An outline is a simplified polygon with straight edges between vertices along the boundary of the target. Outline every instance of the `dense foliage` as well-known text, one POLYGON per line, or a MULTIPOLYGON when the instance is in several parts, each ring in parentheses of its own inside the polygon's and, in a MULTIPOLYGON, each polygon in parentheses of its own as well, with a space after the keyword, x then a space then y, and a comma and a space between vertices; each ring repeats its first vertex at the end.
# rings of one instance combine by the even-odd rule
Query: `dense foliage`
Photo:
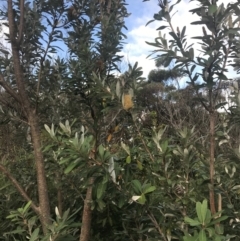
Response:
POLYGON ((229 67, 233 67, 237 75, 239 68, 239 36, 240 10, 238 0, 225 6, 217 1, 197 0, 199 7, 189 12, 199 15, 199 21, 191 24, 203 25, 203 33, 194 37, 200 43, 201 53, 188 43, 187 29, 174 28, 172 18, 180 0, 171 4, 165 0, 159 0, 159 11, 149 23, 159 21, 159 35, 151 45, 155 48, 157 70, 150 71, 148 82, 142 78, 142 69, 137 63, 130 65, 125 73, 116 74, 121 60, 120 52, 126 36, 122 32, 125 27, 124 18, 128 17, 125 0, 61 1, 57 0, 19 1, 7 0, 1 11, 1 24, 10 29, 6 36, 10 45, 0 48, 0 112, 0 152, 1 156, 0 171, 0 240, 41 241, 53 240, 57 241, 70 240, 90 241, 121 240, 147 241, 160 240, 207 241, 240 240, 239 193, 240 187, 238 178, 240 154, 239 130, 240 116, 239 81, 230 81, 226 76, 229 67), (182 88, 174 81, 182 77, 188 80, 186 88, 182 88), (225 105, 225 91, 231 93, 231 105, 225 105), (62 58, 62 52, 68 53, 62 58))

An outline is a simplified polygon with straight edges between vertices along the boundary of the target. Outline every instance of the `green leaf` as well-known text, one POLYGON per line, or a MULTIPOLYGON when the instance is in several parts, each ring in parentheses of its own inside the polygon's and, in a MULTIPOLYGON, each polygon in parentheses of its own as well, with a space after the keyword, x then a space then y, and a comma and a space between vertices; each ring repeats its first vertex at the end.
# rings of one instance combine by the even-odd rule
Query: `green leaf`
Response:
POLYGON ((100 145, 98 149, 100 157, 102 158, 100 159, 103 159, 104 153, 105 151, 103 145, 100 145))
POLYGON ((69 217, 70 209, 68 208, 63 214, 62 219, 65 220, 69 217))
POLYGON ((207 211, 205 219, 205 223, 207 226, 210 222, 212 218, 211 212, 208 208, 207 211))
POLYGON ((28 241, 35 241, 39 239, 38 235, 39 233, 39 228, 35 229, 31 236, 30 240, 28 241))
POLYGON ((144 194, 143 193, 137 201, 137 202, 141 204, 145 204, 146 200, 146 198, 144 194))
POLYGON ((53 122, 51 126, 50 134, 52 138, 55 137, 54 126, 53 122))
POLYGON ((218 218, 213 220, 214 221, 210 222, 209 226, 212 225, 219 223, 222 221, 226 220, 228 217, 229 216, 222 216, 218 218))
POLYGON ((192 60, 194 59, 194 50, 195 49, 191 48, 189 50, 189 55, 192 60))
POLYGON ((67 174, 71 172, 78 164, 77 160, 79 159, 76 160, 76 161, 73 162, 69 165, 68 166, 64 171, 65 174, 67 174))
POLYGON ((140 194, 142 191, 142 187, 140 182, 138 181, 140 180, 133 180, 131 183, 136 193, 136 194, 140 194))
POLYGON ((169 12, 165 12, 164 14, 164 18, 169 22, 171 21, 171 18, 169 12))
POLYGON ((153 190, 156 190, 156 187, 155 186, 151 186, 149 187, 144 190, 143 191, 144 195, 145 194, 155 191, 153 190))
POLYGON ((63 133, 68 133, 68 131, 64 124, 60 122, 59 124, 61 129, 65 132, 63 133))
POLYGON ((240 185, 236 185, 231 189, 233 190, 240 189, 240 185))
POLYGON ((128 146, 123 142, 121 142, 121 147, 126 151, 128 155, 130 155, 130 151, 129 146, 128 146))
POLYGON ((191 74, 193 72, 196 67, 196 65, 193 65, 190 70, 191 74))
POLYGON ((192 237, 189 233, 185 233, 185 236, 183 238, 184 241, 198 241, 198 234, 196 230, 195 229, 194 234, 192 237))
POLYGON ((163 16, 162 13, 162 12, 161 10, 158 14, 154 14, 153 18, 155 19, 153 20, 157 20, 161 21, 163 16))
POLYGON ((46 130, 49 134, 51 134, 51 130, 48 125, 44 124, 44 126, 46 130))
POLYGON ((214 228, 206 228, 205 230, 208 232, 209 236, 210 237, 214 237, 212 236, 216 233, 215 232, 214 228))
POLYGON ((122 197, 120 197, 118 201, 118 207, 121 208, 122 208, 125 202, 125 199, 122 197))
MULTIPOLYGON (((145 41, 148 45, 156 47, 160 47, 161 49, 162 46, 159 42, 155 43, 150 43, 152 42, 145 41)), ((162 51, 164 50, 160 50, 158 51, 162 51)))
POLYGON ((202 221, 205 225, 205 221, 207 213, 207 208, 208 210, 207 205, 207 200, 206 199, 204 200, 203 201, 201 205, 201 216, 203 221, 202 221))
POLYGON ((180 38, 183 39, 185 35, 186 27, 187 26, 184 26, 181 33, 180 38))
POLYGON ((178 40, 178 36, 173 32, 169 32, 169 33, 174 39, 175 40, 177 41, 178 40))
POLYGON ((199 241, 207 241, 206 233, 205 230, 201 230, 199 233, 199 241))
POLYGON ((189 236, 184 236, 183 239, 185 241, 197 241, 198 237, 197 240, 195 237, 189 236))
POLYGON ((194 25, 199 25, 206 24, 206 21, 195 21, 190 24, 194 25))
POLYGON ((161 30, 166 28, 167 27, 169 26, 162 26, 156 29, 157 30, 161 30))
POLYGON ((169 12, 171 12, 175 5, 176 5, 180 2, 182 1, 180 0, 178 0, 175 4, 171 5, 169 9, 169 12))
POLYGON ((137 160, 137 166, 139 170, 143 170, 143 167, 141 162, 137 160))
POLYGON ((213 4, 209 6, 208 13, 211 15, 217 11, 217 5, 215 4, 213 4))
POLYGON ((234 207, 235 206, 231 204, 227 204, 227 206, 229 209, 233 209, 234 207))
MULTIPOLYGON (((222 241, 223 240, 221 236, 215 236, 214 239, 214 241, 222 241)), ((230 239, 225 239, 228 240, 230 239)))
POLYGON ((127 164, 130 164, 131 162, 131 156, 127 156, 126 161, 127 164))
POLYGON ((198 226, 202 224, 197 220, 192 219, 188 217, 186 217, 185 216, 184 221, 190 225, 191 226, 198 226))
POLYGON ((215 105, 215 109, 218 109, 226 105, 228 102, 223 102, 215 105))
POLYGON ((97 199, 101 199, 106 189, 107 185, 108 184, 103 182, 99 184, 97 190, 97 199))
POLYGON ((30 200, 25 206, 23 209, 23 214, 26 213, 30 206, 32 202, 30 200))
POLYGON ((102 210, 106 207, 106 203, 101 199, 97 200, 98 205, 100 210, 102 210))
POLYGON ((194 82, 198 79, 199 75, 197 74, 196 73, 192 80, 192 82, 194 82))
POLYGON ((168 47, 166 39, 162 38, 161 37, 161 41, 163 45, 164 49, 168 49, 168 47))
POLYGON ((155 19, 148 21, 146 25, 144 26, 146 26, 155 21, 155 19))
POLYGON ((227 76, 221 73, 217 73, 217 74, 219 78, 219 79, 224 80, 228 80, 228 78, 226 77, 227 76))
POLYGON ((199 222, 203 224, 204 221, 202 215, 201 208, 201 204, 202 203, 198 202, 196 204, 196 210, 198 218, 198 220, 201 221, 199 222))

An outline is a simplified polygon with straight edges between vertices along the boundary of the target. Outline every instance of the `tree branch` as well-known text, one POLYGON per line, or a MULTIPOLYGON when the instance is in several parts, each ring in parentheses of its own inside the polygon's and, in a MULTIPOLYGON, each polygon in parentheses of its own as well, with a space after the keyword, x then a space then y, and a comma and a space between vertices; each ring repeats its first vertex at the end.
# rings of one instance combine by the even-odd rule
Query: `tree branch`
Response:
POLYGON ((15 35, 16 33, 14 31, 15 28, 14 15, 12 1, 13 0, 8 0, 8 15, 9 29, 9 33, 11 42, 17 43, 16 42, 16 38, 15 40, 16 35, 15 35))
POLYGON ((158 223, 154 216, 150 210, 148 210, 148 216, 152 222, 159 233, 162 237, 164 241, 168 241, 167 240, 162 229, 161 228, 158 223))
POLYGON ((14 12, 13 7, 12 0, 8 0, 8 11, 9 31, 11 44, 12 52, 12 56, 14 68, 14 73, 15 75, 18 92, 19 99, 21 100, 21 104, 24 109, 24 115, 25 113, 27 118, 28 117, 31 110, 31 107, 24 83, 24 76, 22 67, 20 62, 19 47, 16 40, 16 33, 15 26, 16 24, 14 18, 14 12))
POLYGON ((12 183, 16 188, 21 195, 27 202, 31 201, 31 208, 34 210, 36 214, 39 214, 40 210, 38 206, 36 206, 30 198, 25 191, 18 182, 4 166, 0 164, 0 170, 12 183))
POLYGON ((134 120, 134 124, 136 128, 138 135, 139 133, 140 140, 141 140, 144 147, 146 151, 149 155, 149 156, 153 163, 154 162, 155 162, 154 158, 148 147, 146 142, 145 141, 138 127, 138 126, 134 120))
POLYGON ((20 20, 19 29, 19 33, 17 41, 17 45, 19 45, 21 43, 23 36, 24 20, 24 0, 20 0, 20 20))
MULTIPOLYGON (((42 58, 41 57, 40 65, 40 69, 38 77, 37 87, 36 94, 36 105, 35 109, 37 113, 38 100, 39 98, 40 87, 42 75, 42 73, 44 66, 44 62, 46 58, 48 51, 50 47, 50 45, 52 41, 53 36, 56 26, 55 22, 53 22, 52 27, 51 34, 50 32, 46 48, 44 52, 44 54, 42 58)), ((56 19, 53 20, 56 21, 56 19)), ((58 18, 57 21, 58 23, 58 18)))
POLYGON ((0 103, 1 103, 6 107, 10 109, 12 109, 17 112, 18 112, 18 110, 13 104, 6 100, 6 96, 5 98, 2 96, 0 96, 0 103))
POLYGON ((18 103, 21 103, 21 100, 18 94, 5 82, 4 78, 0 73, 0 85, 5 89, 7 93, 11 95, 18 103))
POLYGON ((15 117, 11 117, 11 119, 21 122, 25 124, 29 125, 28 122, 23 119, 20 118, 24 118, 23 117, 20 112, 19 109, 20 108, 18 108, 11 103, 11 102, 6 100, 4 97, 0 96, 0 103, 1 103, 5 106, 10 109, 12 109, 20 114, 19 118, 15 117))

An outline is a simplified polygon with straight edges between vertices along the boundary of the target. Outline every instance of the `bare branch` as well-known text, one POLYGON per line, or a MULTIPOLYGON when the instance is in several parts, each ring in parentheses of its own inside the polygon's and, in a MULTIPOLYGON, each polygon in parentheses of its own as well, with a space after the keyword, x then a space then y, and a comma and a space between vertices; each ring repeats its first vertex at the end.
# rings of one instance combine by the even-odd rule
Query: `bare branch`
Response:
POLYGON ((24 20, 24 0, 20 0, 20 20, 19 29, 19 33, 17 41, 18 46, 21 42, 23 37, 24 20))
POLYGON ((16 43, 15 26, 14 14, 13 9, 12 0, 8 0, 8 13, 9 29, 10 38, 11 42, 12 42, 16 43))
POLYGON ((38 206, 36 206, 30 198, 22 187, 18 182, 4 166, 0 164, 0 170, 12 183, 16 188, 18 191, 27 202, 31 201, 31 208, 34 210, 36 214, 39 214, 40 210, 38 206))
POLYGON ((21 100, 18 94, 5 82, 4 78, 0 73, 0 84, 6 91, 8 93, 18 102, 21 103, 21 100))
POLYGON ((30 110, 30 103, 28 100, 28 98, 24 84, 24 76, 20 61, 19 48, 19 47, 16 41, 16 30, 15 28, 16 24, 14 18, 14 12, 12 2, 12 0, 8 0, 8 13, 9 27, 9 31, 11 43, 12 52, 12 56, 14 67, 14 72, 18 89, 19 97, 21 99, 21 103, 24 107, 26 110, 27 114, 30 110))

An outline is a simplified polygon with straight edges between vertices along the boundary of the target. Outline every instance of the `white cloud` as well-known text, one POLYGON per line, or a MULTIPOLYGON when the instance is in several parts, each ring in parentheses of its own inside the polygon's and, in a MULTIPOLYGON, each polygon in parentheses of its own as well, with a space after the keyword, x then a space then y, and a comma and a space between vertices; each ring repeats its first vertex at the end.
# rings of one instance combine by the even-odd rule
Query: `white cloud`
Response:
POLYGON ((5 36, 6 32, 8 35, 9 31, 9 28, 5 25, 3 24, 7 22, 5 21, 0 21, 0 47, 4 52, 4 50, 10 52, 10 45, 6 40, 6 34, 5 36))
MULTIPOLYGON (((154 40, 158 35, 158 31, 156 31, 157 28, 165 24, 164 22, 156 21, 145 26, 149 20, 153 19, 153 15, 161 9, 158 6, 157 1, 153 1, 147 2, 142 5, 146 4, 146 9, 143 16, 133 19, 135 25, 133 29, 127 33, 128 38, 127 40, 128 44, 126 44, 123 50, 123 54, 130 63, 133 64, 138 60, 139 66, 143 67, 144 73, 144 77, 147 77, 149 71, 155 68, 154 60, 151 60, 151 58, 147 59, 146 58, 155 48, 146 44, 145 41, 154 42, 154 40)), ((191 22, 199 20, 199 17, 195 14, 190 13, 189 10, 199 7, 198 6, 195 1, 186 0, 181 2, 175 6, 176 13, 174 15, 172 20, 172 24, 175 30, 179 26, 180 32, 185 25, 186 27, 186 35, 188 36, 188 40, 187 40, 189 44, 194 43, 194 40, 190 38, 194 36, 202 35, 202 25, 190 25, 191 22)), ((218 0, 218 6, 222 3, 227 4, 233 1, 227 0, 218 0)), ((168 35, 169 29, 166 29, 161 32, 166 33, 166 38, 169 39, 172 37, 168 35)), ((199 49, 199 45, 195 44, 195 51, 199 49)))
POLYGON ((3 24, 7 22, 5 21, 0 21, 0 39, 6 38, 5 37, 4 33, 8 33, 9 32, 9 28, 5 25, 3 24))

